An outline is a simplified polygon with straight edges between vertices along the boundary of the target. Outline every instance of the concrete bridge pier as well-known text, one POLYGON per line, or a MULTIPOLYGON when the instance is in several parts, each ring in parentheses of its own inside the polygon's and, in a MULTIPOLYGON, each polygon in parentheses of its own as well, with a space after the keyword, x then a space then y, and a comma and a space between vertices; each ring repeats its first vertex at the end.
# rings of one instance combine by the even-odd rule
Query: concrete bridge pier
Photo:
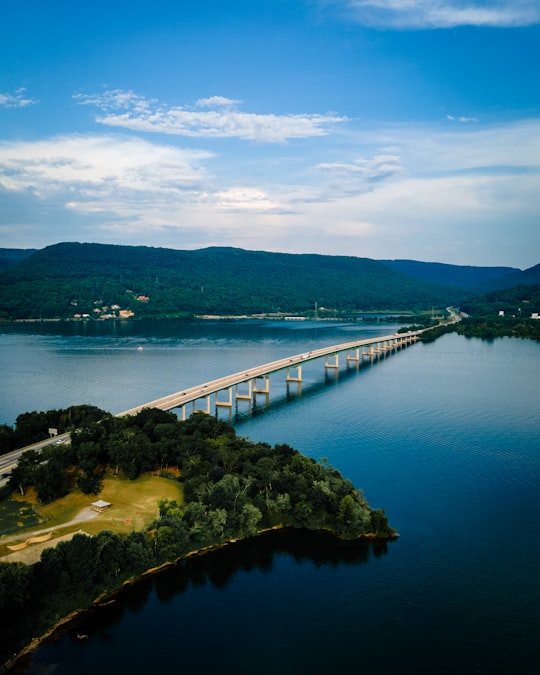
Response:
POLYGON ((287 383, 292 382, 301 382, 302 380, 302 368, 301 364, 296 365, 298 366, 292 366, 287 368, 286 375, 286 381, 287 383), (292 368, 296 370, 296 376, 292 376, 290 373, 291 369, 292 368))
POLYGON ((270 393, 270 380, 269 375, 265 375, 259 376, 254 379, 253 396, 253 401, 255 405, 257 401, 257 395, 261 395, 261 394, 265 396, 265 404, 267 408, 269 405, 270 399, 269 395, 270 393), (258 384, 261 379, 264 382, 262 387, 258 384))
POLYGON ((248 393, 241 393, 239 390, 239 384, 236 385, 236 392, 235 396, 236 400, 246 400, 251 402, 253 395, 253 381, 249 379, 246 383, 248 387, 248 393))
POLYGON ((357 367, 360 365, 361 358, 360 353, 360 349, 359 347, 355 348, 355 349, 348 352, 346 358, 347 364, 348 366, 350 362, 355 363, 357 367), (351 351, 355 355, 351 356, 351 351))
POLYGON ((328 369, 334 369, 337 371, 339 368, 339 354, 337 353, 335 354, 326 356, 325 364, 325 368, 328 369), (333 363, 331 360, 333 356, 333 363))
MULTIPOLYGON (((223 407, 229 412, 226 415, 226 418, 227 416, 229 422, 232 422, 233 416, 233 407, 228 405, 223 407)), ((222 408, 218 408, 216 404, 215 412, 215 416, 218 420, 225 416, 220 414, 219 410, 222 408)))
POLYGON ((302 385, 302 380, 289 379, 287 380, 286 381, 286 386, 287 398, 290 398, 291 394, 291 386, 296 387, 296 391, 295 393, 299 396, 301 395, 302 385))
POLYGON ((268 375, 263 375, 255 378, 254 382, 253 393, 254 399, 257 394, 264 394, 268 397, 270 390, 270 380, 268 375), (262 380, 263 382, 263 387, 261 388, 258 383, 262 380))
POLYGON ((216 408, 221 407, 227 407, 232 409, 233 405, 233 390, 230 386, 227 390, 220 390, 227 392, 228 396, 227 400, 220 400, 219 397, 220 391, 216 392, 216 396, 215 403, 216 408))
POLYGON ((198 412, 203 412, 209 414, 211 414, 210 400, 210 395, 208 395, 192 401, 192 411, 193 413, 198 412), (200 409, 196 407, 196 402, 204 398, 206 405, 206 407, 200 409))

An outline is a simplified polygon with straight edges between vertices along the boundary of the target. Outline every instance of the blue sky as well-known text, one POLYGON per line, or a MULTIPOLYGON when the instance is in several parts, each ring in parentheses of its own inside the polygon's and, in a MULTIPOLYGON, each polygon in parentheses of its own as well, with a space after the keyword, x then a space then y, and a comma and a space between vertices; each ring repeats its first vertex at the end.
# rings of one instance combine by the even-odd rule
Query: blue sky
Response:
POLYGON ((510 265, 524 269, 540 263, 540 0, 122 0, 76 3, 59 0, 0 0, 0 247, 37 248, 66 240, 192 249, 215 245, 297 253, 310 252, 376 258, 406 258, 466 265, 510 265))

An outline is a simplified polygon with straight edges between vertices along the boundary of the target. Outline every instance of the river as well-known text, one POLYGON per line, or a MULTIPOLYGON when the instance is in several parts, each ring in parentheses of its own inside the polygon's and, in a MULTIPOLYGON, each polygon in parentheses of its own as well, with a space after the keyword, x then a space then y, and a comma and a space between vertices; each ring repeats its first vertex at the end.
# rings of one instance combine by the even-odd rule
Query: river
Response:
MULTIPOLYGON (((386 673, 540 673, 538 638, 540 631, 540 426, 540 343, 508 338, 486 341, 449 334, 430 344, 417 344, 358 368, 342 365, 338 374, 324 371, 323 360, 304 366, 302 390, 286 389, 282 375, 272 375, 269 408, 262 400, 253 410, 241 403, 233 420, 238 433, 255 441, 286 442, 313 458, 324 457, 363 490, 371 506, 384 508, 401 538, 381 548, 353 549, 299 535, 245 543, 144 580, 113 605, 87 616, 60 639, 37 650, 22 672, 33 674, 101 673, 271 674, 386 673), (76 640, 76 633, 88 634, 88 639, 76 640)), ((397 327, 389 323, 275 322, 168 322, 9 325, 0 328, 1 389, 0 422, 12 424, 20 412, 88 403, 117 412, 192 385, 282 357, 353 339, 393 333, 397 327)))

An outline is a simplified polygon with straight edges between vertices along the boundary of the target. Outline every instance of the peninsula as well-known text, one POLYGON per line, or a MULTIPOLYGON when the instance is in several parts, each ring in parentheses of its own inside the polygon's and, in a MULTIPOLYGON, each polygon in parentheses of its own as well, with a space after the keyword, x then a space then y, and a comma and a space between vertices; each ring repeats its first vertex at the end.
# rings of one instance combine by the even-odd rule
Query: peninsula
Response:
POLYGON ((143 409, 138 415, 118 418, 106 413, 72 434, 72 444, 51 445, 40 454, 26 452, 13 472, 1 507, 30 506, 33 494, 41 504, 58 504, 75 494, 86 495, 88 503, 110 511, 106 530, 99 529, 100 516, 83 527, 89 531, 45 548, 38 563, 29 566, 21 562, 0 562, 0 603, 1 663, 30 643, 31 636, 42 635, 68 615, 90 607, 97 598, 110 593, 149 570, 231 542, 284 528, 323 532, 349 542, 389 540, 397 536, 381 509, 372 509, 360 491, 324 460, 314 461, 285 444, 273 446, 240 438, 230 424, 198 412, 182 423, 174 414, 154 409, 143 409), (139 486, 138 500, 145 501, 145 479, 153 475, 174 487, 164 498, 156 499, 141 522, 128 517, 123 490, 125 486, 139 486))

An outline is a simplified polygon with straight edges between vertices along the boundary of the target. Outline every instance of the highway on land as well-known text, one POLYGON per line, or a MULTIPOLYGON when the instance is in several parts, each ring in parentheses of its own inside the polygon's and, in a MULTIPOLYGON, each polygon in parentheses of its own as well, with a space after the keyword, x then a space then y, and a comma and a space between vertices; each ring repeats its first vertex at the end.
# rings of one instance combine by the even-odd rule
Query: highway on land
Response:
POLYGON ((59 445, 63 443, 70 442, 71 437, 70 433, 64 433, 58 435, 19 449, 10 452, 0 456, 0 487, 2 487, 8 482, 10 472, 16 465, 21 455, 25 452, 32 450, 40 452, 44 447, 55 444, 59 445))

